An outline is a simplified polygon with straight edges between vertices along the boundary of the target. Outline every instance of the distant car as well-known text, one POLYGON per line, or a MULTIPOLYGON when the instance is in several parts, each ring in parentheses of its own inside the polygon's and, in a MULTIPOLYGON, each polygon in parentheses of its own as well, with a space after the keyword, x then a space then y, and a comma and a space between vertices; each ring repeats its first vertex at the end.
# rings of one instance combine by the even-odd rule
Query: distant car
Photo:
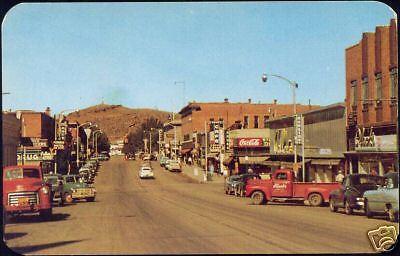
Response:
POLYGON ((364 200, 363 195, 365 191, 370 190, 375 190, 384 183, 384 176, 376 176, 368 174, 350 174, 345 177, 340 188, 335 190, 330 193, 329 198, 330 211, 335 212, 340 208, 345 208, 345 213, 349 215, 353 213, 353 210, 360 210, 364 208, 364 200))
POLYGON ((147 154, 143 156, 142 160, 146 161, 150 161, 151 160, 151 156, 148 154, 147 154))
POLYGON ((76 175, 63 175, 64 186, 63 187, 64 191, 63 191, 65 202, 70 203, 74 200, 84 199, 89 202, 93 202, 95 199, 96 194, 96 190, 92 184, 87 184, 82 181, 84 180, 79 180, 80 176, 76 175))
POLYGON ((152 169, 151 166, 144 165, 143 167, 142 165, 139 171, 139 176, 141 179, 146 178, 154 178, 154 174, 152 169))
POLYGON ((367 217, 371 217, 378 214, 386 214, 389 216, 389 220, 396 223, 399 219, 399 178, 398 173, 389 173, 384 176, 385 180, 384 186, 380 186, 377 190, 373 191, 366 191, 364 194, 364 203, 365 213, 367 217))
POLYGON ((233 193, 235 191, 235 187, 239 181, 240 180, 240 176, 238 175, 231 175, 225 179, 224 186, 225 193, 229 195, 233 193))
POLYGON ((181 170, 181 163, 180 165, 179 161, 175 160, 171 160, 168 165, 168 170, 171 171, 176 171, 180 172, 181 170))
POLYGON ((237 181, 234 185, 234 192, 235 196, 241 196, 241 197, 245 196, 245 188, 248 180, 251 179, 261 179, 260 175, 252 173, 244 173, 246 174, 241 174, 240 173, 239 178, 237 181))
POLYGON ((166 162, 169 158, 165 156, 162 156, 160 159, 160 166, 164 166, 166 163, 166 162))
POLYGON ((165 169, 168 170, 169 170, 169 166, 172 160, 173 161, 172 159, 166 159, 164 166, 165 169))

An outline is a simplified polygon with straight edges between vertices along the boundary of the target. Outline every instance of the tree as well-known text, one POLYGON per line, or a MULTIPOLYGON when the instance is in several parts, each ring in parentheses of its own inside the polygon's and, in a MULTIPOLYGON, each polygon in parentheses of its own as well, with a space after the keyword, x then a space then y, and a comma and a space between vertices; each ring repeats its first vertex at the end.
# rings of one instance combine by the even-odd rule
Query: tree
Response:
POLYGON ((149 140, 149 133, 151 130, 152 142, 152 149, 158 148, 157 147, 158 129, 160 129, 163 127, 163 123, 159 120, 157 118, 151 117, 147 119, 146 119, 135 131, 131 132, 127 135, 127 143, 124 144, 123 152, 126 153, 132 153, 137 149, 144 149, 144 144, 143 140, 145 137, 149 140), (146 131, 146 133, 143 132, 146 131))

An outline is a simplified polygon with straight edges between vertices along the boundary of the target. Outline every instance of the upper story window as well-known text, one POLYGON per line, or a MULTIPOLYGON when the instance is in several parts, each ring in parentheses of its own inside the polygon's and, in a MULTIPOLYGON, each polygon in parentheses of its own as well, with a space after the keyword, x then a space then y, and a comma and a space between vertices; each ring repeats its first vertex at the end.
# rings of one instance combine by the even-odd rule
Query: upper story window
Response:
POLYGON ((397 98, 398 92, 398 70, 397 68, 393 68, 391 69, 390 70, 390 98, 397 98))
POLYGON ((357 80, 353 80, 355 81, 351 81, 350 96, 350 101, 352 106, 357 106, 357 80))
POLYGON ((254 128, 259 128, 259 116, 254 116, 254 128))
POLYGON ((269 116, 268 115, 264 115, 264 128, 267 128, 267 121, 269 120, 269 116))
POLYGON ((378 100, 382 99, 382 75, 381 73, 377 73, 375 76, 376 94, 376 100, 378 100))
POLYGON ((249 122, 249 117, 248 116, 244 116, 243 128, 245 129, 248 128, 249 122))
MULTIPOLYGON (((364 77, 363 79, 362 77, 362 98, 363 100, 367 100, 369 96, 368 91, 369 87, 368 82, 368 77, 364 77)), ((364 101, 363 103, 365 103, 364 101)))

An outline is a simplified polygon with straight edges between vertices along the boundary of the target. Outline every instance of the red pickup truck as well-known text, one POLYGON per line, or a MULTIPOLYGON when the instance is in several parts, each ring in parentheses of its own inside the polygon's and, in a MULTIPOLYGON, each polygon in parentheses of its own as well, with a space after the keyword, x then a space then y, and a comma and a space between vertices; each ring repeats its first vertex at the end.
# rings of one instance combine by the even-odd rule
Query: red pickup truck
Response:
POLYGON ((319 206, 324 202, 328 202, 330 192, 340 187, 340 183, 324 183, 302 182, 296 182, 293 170, 284 169, 280 169, 273 172, 271 179, 265 180, 248 180, 246 187, 246 197, 251 197, 253 204, 264 204, 272 200, 299 200, 308 201, 311 206, 319 206))
POLYGON ((25 165, 23 166, 9 166, 3 168, 3 208, 6 215, 18 215, 24 213, 39 213, 40 216, 45 219, 49 218, 52 214, 51 195, 51 188, 46 184, 44 182, 41 168, 37 166, 31 166, 25 165))

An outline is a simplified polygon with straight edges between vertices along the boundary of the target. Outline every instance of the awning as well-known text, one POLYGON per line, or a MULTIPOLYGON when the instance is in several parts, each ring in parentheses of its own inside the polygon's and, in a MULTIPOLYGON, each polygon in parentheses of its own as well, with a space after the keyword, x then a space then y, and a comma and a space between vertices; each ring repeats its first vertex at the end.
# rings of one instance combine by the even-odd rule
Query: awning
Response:
POLYGON ((183 149, 181 150, 181 154, 187 154, 188 153, 193 149, 191 148, 187 149, 183 149))
MULTIPOLYGON (((285 168, 293 168, 293 162, 279 161, 264 161, 264 165, 271 166, 275 166, 279 167, 281 166, 285 168)), ((305 163, 311 162, 311 160, 307 159, 306 158, 305 163)), ((300 162, 297 162, 297 163, 300 167, 302 164, 301 160, 300 162)))
POLYGON ((331 165, 329 166, 335 165, 339 165, 339 164, 341 160, 339 159, 312 159, 311 162, 312 165, 331 165))
POLYGON ((246 161, 246 157, 239 157, 239 163, 244 164, 264 164, 264 162, 270 157, 264 157, 252 156, 248 156, 246 161))

